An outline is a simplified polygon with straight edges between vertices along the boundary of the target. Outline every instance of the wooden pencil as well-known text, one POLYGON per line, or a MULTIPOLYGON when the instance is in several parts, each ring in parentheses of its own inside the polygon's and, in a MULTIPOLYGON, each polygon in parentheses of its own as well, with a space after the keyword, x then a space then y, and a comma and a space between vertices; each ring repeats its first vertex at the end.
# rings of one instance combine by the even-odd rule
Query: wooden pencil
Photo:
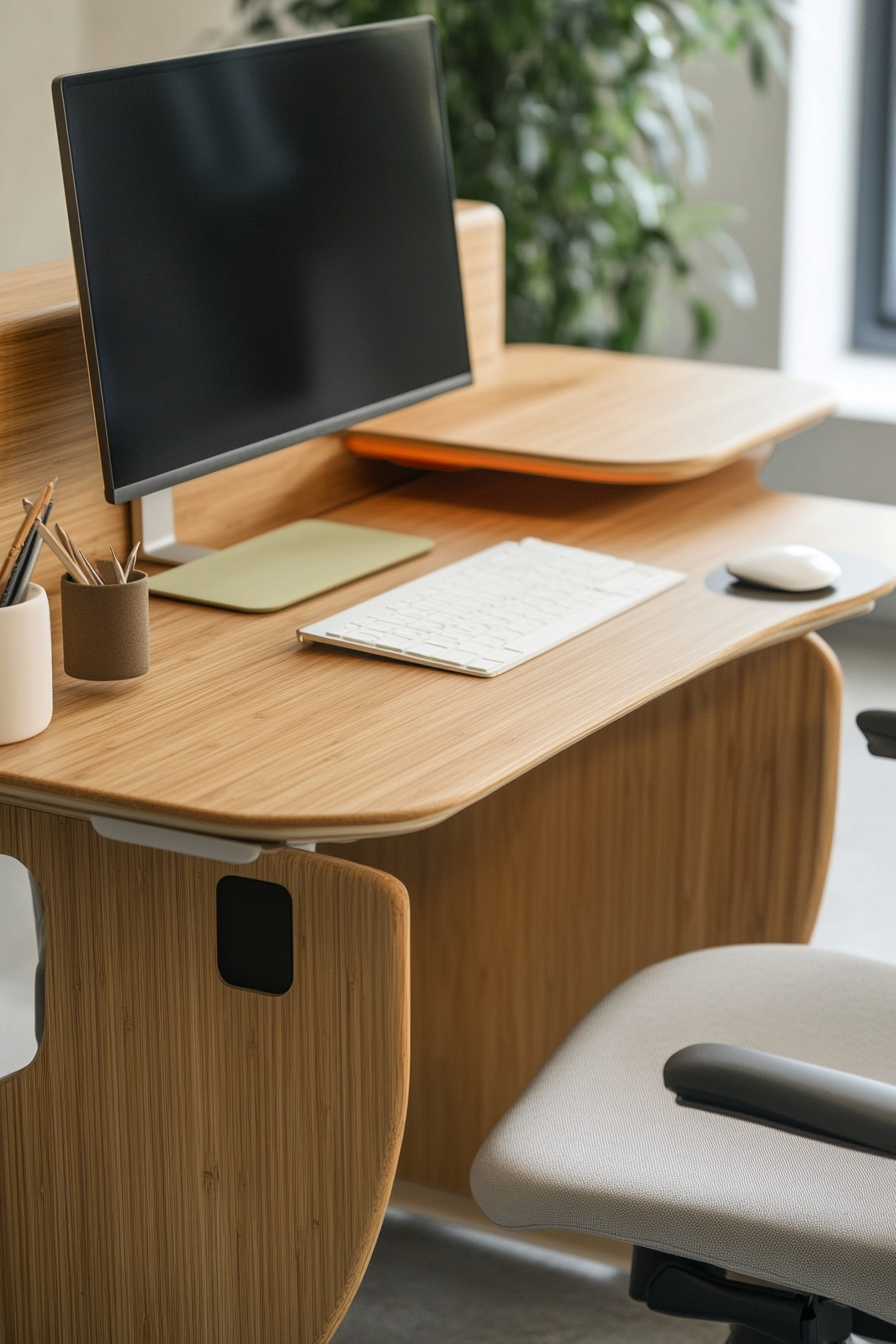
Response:
POLYGON ((82 585, 91 586, 89 581, 75 560, 68 553, 62 545, 42 522, 38 520, 37 529, 43 540, 51 549, 71 576, 82 585))
POLYGON ((119 584, 125 584, 127 581, 124 571, 119 561, 112 545, 110 543, 109 547, 112 557, 112 562, 114 571, 119 584))
POLYGON ((140 547, 140 542, 138 541, 131 550, 124 568, 126 582, 129 580, 133 572, 140 547))
POLYGON ((12 569, 28 538, 46 505, 52 497, 55 484, 55 480, 45 487, 37 501, 33 505, 26 515, 18 531, 0 570, 0 592, 2 592, 10 576, 12 569))
POLYGON ((56 534, 74 560, 79 564, 78 554, 77 549, 65 528, 57 521, 55 525, 55 530, 56 534))
POLYGON ((80 548, 76 548, 76 554, 77 560, 82 569, 85 573, 89 582, 96 586, 104 586, 103 581, 98 572, 80 548))

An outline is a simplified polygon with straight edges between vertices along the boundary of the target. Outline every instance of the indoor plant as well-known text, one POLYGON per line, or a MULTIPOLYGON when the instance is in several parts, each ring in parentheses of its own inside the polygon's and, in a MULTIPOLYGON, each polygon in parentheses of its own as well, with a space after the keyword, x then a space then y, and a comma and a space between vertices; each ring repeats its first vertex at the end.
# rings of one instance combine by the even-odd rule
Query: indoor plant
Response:
POLYGON ((643 346, 648 313, 659 282, 670 277, 685 290, 696 349, 706 348, 716 328, 713 307, 693 284, 693 249, 698 240, 718 248, 722 263, 715 273, 736 302, 752 301, 750 268, 722 226, 731 209, 688 206, 684 188, 706 176, 709 105, 681 76, 682 63, 708 49, 747 53, 754 82, 763 85, 769 68, 784 69, 783 0, 494 0, 236 0, 241 31, 256 38, 280 36, 292 31, 379 21, 423 12, 434 14, 440 31, 458 195, 499 204, 507 221, 508 338, 512 340, 562 341, 630 350, 643 346))

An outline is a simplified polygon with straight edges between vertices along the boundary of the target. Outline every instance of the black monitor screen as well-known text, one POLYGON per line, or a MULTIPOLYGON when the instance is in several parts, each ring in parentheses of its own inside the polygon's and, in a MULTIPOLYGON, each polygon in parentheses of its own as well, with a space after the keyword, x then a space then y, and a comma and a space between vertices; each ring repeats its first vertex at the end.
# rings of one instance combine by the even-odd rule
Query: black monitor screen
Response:
POLYGON ((109 501, 123 501, 467 383, 470 372, 452 205, 453 188, 435 25, 425 18, 60 78, 54 92, 96 419, 109 501))

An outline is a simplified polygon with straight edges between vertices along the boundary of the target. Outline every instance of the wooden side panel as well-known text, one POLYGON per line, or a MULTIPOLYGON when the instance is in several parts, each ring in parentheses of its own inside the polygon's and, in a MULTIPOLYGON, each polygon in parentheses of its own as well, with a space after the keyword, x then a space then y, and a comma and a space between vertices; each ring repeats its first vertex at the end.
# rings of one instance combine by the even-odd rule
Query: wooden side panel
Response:
POLYGON ((406 837, 358 843, 335 851, 393 872, 407 885, 412 904, 413 1063, 408 1120, 399 1173, 408 1180, 466 1192, 471 1161, 487 1133, 571 1028, 611 988, 647 964, 700 947, 739 942, 804 940, 809 936, 821 897, 833 828, 839 742, 840 672, 827 646, 813 636, 758 652, 716 669, 619 720, 432 830, 406 837))
POLYGON ((455 217, 469 347, 474 371, 497 356, 503 348, 505 337, 505 234, 504 217, 496 205, 479 202, 460 200, 455 202, 455 217))
MULTIPOLYGON (((21 496, 32 496, 54 477, 59 476, 54 513, 91 557, 112 543, 120 554, 130 548, 130 511, 124 506, 110 506, 104 501, 102 477, 89 394, 86 365, 77 304, 69 302, 0 325, 0 538, 10 540, 21 519, 21 496)), ((62 568, 46 548, 38 562, 34 580, 51 590, 57 589, 62 568)), ((35 297, 44 297, 48 268, 33 267, 35 297)), ((60 298, 69 292, 60 277, 60 298)), ((0 276, 0 302, 6 279, 0 276)), ((51 273, 61 269, 61 263, 53 263, 51 273)), ((27 287, 19 279, 16 292, 27 287)), ((12 272, 11 280, 24 274, 12 272)))
POLYGON ((398 881, 339 860, 284 850, 240 868, 103 841, 87 823, 4 807, 1 846, 29 867, 43 888, 47 923, 47 1021, 43 1044, 30 1067, 0 1083, 0 1339, 6 1344, 311 1344, 329 1339, 357 1287, 378 1233, 397 1161, 405 1109, 408 1061, 407 898, 398 881), (291 990, 278 997, 231 988, 217 974, 214 886, 227 870, 284 884, 293 895, 295 978, 291 990))

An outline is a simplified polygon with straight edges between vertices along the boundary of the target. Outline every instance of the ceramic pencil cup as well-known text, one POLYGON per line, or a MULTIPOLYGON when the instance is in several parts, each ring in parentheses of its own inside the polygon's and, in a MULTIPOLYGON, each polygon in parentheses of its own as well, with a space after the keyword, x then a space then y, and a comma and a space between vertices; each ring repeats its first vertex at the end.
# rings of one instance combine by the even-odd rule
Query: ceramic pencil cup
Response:
POLYGON ((134 571, 126 584, 115 583, 111 562, 100 561, 95 566, 105 582, 102 586, 84 586, 65 574, 60 583, 62 618, 64 669, 69 676, 85 680, 106 681, 130 679, 144 675, 149 670, 149 592, 146 572, 134 571))
POLYGON ((26 597, 17 604, 0 609, 0 744, 7 744, 27 739, 41 732, 51 721, 53 706, 52 662, 49 606, 44 589, 33 583, 28 586, 26 597))

